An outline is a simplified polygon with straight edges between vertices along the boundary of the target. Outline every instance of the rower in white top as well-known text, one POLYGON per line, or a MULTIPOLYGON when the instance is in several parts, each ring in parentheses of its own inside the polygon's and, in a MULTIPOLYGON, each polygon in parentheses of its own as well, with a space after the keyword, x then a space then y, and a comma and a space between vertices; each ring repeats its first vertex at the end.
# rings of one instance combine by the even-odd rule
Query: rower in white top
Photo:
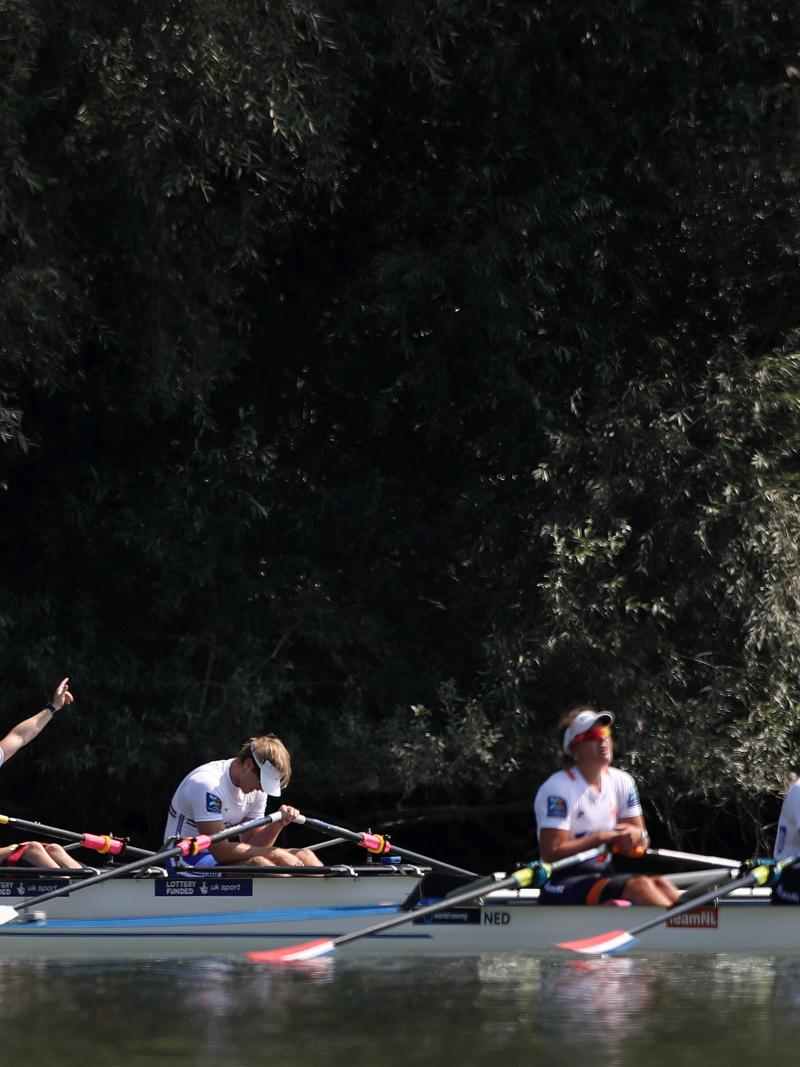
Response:
MULTIPOLYGON (((561 719, 562 748, 572 765, 548 778, 537 792, 534 804, 541 859, 548 863, 564 859, 585 849, 605 845, 610 851, 626 854, 637 854, 645 850, 648 839, 635 782, 628 773, 612 767, 613 745, 611 731, 614 715, 588 704, 579 704, 569 709, 561 719)), ((541 890, 540 904, 599 904, 621 899, 632 903, 668 907, 679 897, 679 891, 666 878, 615 873, 610 856, 606 855, 550 879, 541 890)))
MULTIPOLYGON (((779 816, 774 849, 774 860, 779 861, 800 854, 800 777, 793 782, 788 790, 783 802, 779 816)), ((779 882, 773 887, 772 901, 776 904, 800 905, 800 866, 794 865, 783 869, 779 882)))
MULTIPOLYGON (((288 784, 291 774, 291 757, 281 741, 271 733, 251 738, 244 743, 236 757, 208 762, 194 769, 180 783, 173 796, 165 829, 165 840, 202 834, 211 836, 232 825, 259 818, 265 814, 268 795, 279 797, 288 784)), ((194 866, 212 867, 218 865, 275 866, 321 866, 322 862, 311 849, 280 848, 275 843, 282 829, 301 815, 298 809, 284 803, 280 808, 281 819, 241 835, 238 841, 223 839, 195 858, 184 857, 182 863, 194 866)))

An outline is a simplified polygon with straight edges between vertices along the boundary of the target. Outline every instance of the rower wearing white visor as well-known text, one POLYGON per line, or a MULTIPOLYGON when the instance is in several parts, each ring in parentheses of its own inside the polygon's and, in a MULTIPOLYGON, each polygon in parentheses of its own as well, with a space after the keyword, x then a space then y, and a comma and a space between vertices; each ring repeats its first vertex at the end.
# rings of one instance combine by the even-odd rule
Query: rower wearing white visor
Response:
MULTIPOLYGON (((267 796, 280 797, 291 777, 291 760, 287 749, 276 736, 269 734, 251 738, 243 744, 236 757, 208 762, 194 769, 180 783, 171 801, 164 837, 165 841, 202 834, 212 835, 228 827, 260 818, 266 813, 267 796)), ((297 818, 299 810, 285 803, 280 808, 282 820, 241 834, 238 840, 221 840, 195 858, 186 858, 180 862, 201 868, 221 865, 250 866, 320 866, 321 862, 313 851, 306 849, 287 849, 276 846, 276 841, 283 828, 297 818)))
MULTIPOLYGON (((612 714, 586 703, 569 708, 559 723, 562 750, 569 765, 549 777, 536 793, 534 805, 541 859, 548 863, 565 859, 587 849, 605 845, 610 851, 634 855, 644 851, 648 840, 636 786, 631 774, 611 766, 613 757, 612 714)), ((603 904, 615 899, 638 904, 670 906, 680 894, 666 878, 617 873, 609 856, 568 868, 561 877, 551 878, 541 891, 540 904, 603 904)))

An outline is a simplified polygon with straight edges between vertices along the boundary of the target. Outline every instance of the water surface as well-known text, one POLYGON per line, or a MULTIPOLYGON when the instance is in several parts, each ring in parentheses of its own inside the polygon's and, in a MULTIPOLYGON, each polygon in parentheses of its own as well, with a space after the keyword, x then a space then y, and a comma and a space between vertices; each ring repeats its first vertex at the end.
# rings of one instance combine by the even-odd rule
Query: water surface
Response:
POLYGON ((596 1064, 719 1067, 743 1060, 795 1067, 800 1057, 800 958, 695 957, 583 959, 507 957, 357 961, 342 954, 302 970, 268 970, 241 961, 7 962, 0 964, 0 1020, 3 1063, 56 1063, 61 1067, 157 1067, 177 1063, 228 1067, 334 1065, 381 1067, 457 1064, 490 1067, 515 1061, 538 1065, 579 1063, 587 1055, 596 1064))

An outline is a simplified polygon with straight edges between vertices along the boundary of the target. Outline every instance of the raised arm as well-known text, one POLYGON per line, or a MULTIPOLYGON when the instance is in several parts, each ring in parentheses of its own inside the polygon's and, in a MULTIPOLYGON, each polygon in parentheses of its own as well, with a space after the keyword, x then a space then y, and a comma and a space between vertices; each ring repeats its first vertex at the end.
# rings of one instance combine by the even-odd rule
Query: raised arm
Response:
POLYGON ((0 740, 0 749, 2 749, 4 760, 11 758, 18 750, 36 737, 50 721, 54 713, 61 709, 64 705, 73 703, 73 696, 69 690, 69 678, 64 678, 56 689, 50 702, 39 712, 18 724, 9 731, 7 735, 0 740))

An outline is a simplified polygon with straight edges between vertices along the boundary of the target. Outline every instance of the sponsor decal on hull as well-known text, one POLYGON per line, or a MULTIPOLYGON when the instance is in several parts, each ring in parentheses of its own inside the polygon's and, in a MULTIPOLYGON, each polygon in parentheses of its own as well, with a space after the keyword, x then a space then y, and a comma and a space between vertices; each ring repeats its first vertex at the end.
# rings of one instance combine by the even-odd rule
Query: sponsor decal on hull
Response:
POLYGON ((503 926, 510 925, 511 917, 508 911, 489 910, 483 911, 479 908, 453 908, 437 912, 424 917, 413 920, 412 925, 483 925, 503 926))
POLYGON ((34 897, 55 890, 64 888, 63 880, 49 881, 34 879, 30 881, 15 880, 7 882, 0 882, 0 897, 34 897))
POLYGON ((477 908, 450 908, 413 920, 412 925, 470 925, 481 924, 481 910, 477 908))
POLYGON ((718 927, 719 910, 717 906, 710 905, 696 908, 668 920, 666 924, 667 928, 675 928, 690 929, 694 928, 709 929, 718 927))
POLYGON ((167 879, 154 882, 155 896, 161 897, 188 896, 246 896, 251 897, 253 893, 253 884, 251 879, 235 880, 209 880, 167 879))

